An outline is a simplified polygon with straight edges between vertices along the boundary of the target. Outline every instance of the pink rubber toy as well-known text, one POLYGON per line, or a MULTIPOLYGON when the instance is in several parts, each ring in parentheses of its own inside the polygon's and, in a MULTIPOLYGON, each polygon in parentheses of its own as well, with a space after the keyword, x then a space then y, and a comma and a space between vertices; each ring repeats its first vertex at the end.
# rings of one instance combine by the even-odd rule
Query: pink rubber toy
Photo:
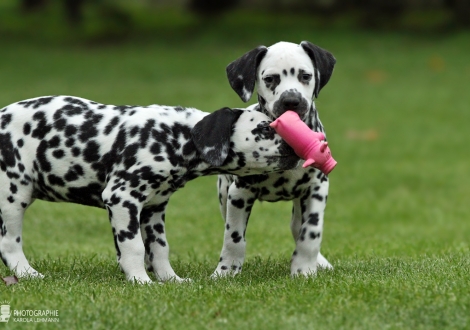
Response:
POLYGON ((304 168, 311 165, 321 170, 323 173, 328 174, 333 170, 337 163, 333 158, 327 142, 324 140, 326 136, 322 133, 312 131, 299 117, 298 114, 292 111, 287 111, 269 125, 276 130, 276 131, 294 150, 299 157, 307 161, 302 165, 304 168))

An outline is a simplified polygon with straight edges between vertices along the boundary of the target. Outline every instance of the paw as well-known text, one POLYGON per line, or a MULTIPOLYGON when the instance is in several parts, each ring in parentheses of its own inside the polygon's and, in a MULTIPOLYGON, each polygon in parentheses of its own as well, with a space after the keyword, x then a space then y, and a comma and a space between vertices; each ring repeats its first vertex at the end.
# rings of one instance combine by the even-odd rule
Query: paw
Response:
POLYGON ((241 273, 242 268, 241 264, 240 266, 234 265, 231 266, 219 265, 212 275, 211 276, 212 279, 218 279, 218 278, 231 276, 232 277, 240 273, 241 273))
POLYGON ((294 277, 301 276, 308 277, 312 277, 316 275, 317 269, 317 261, 307 260, 300 260, 300 258, 296 258, 292 260, 291 265, 291 276, 294 277))
POLYGON ((320 253, 319 254, 317 260, 319 270, 320 269, 332 270, 334 269, 333 267, 324 256, 320 253))
POLYGON ((154 282, 146 275, 144 276, 130 276, 126 278, 131 282, 138 284, 151 284, 154 282))
POLYGON ((43 279, 44 277, 45 276, 34 269, 30 267, 26 267, 28 268, 19 269, 15 269, 15 273, 18 278, 30 278, 43 279))
POLYGON ((160 283, 168 283, 166 282, 175 283, 192 283, 193 281, 192 279, 188 278, 182 278, 176 275, 177 274, 170 275, 166 274, 161 276, 156 275, 157 278, 160 283))
POLYGON ((316 269, 308 268, 297 268, 295 269, 291 268, 291 276, 294 277, 314 277, 316 274, 316 269))

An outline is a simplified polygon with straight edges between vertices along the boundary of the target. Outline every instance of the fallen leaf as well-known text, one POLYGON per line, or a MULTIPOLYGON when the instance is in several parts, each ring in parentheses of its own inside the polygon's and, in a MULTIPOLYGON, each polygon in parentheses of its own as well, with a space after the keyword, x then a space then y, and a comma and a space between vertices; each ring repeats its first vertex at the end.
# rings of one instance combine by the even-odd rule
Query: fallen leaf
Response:
POLYGON ((380 83, 384 82, 387 78, 387 75, 385 71, 374 69, 376 70, 370 70, 366 72, 366 78, 369 82, 374 83, 380 83))
POLYGON ((2 278, 2 279, 6 285, 7 286, 13 285, 18 283, 18 278, 15 276, 10 276, 6 277, 2 278))
POLYGON ((376 129, 370 129, 368 130, 359 131, 355 130, 350 130, 346 132, 346 138, 350 140, 367 141, 374 141, 378 139, 379 135, 376 129))
POLYGON ((432 71, 436 72, 440 72, 444 70, 445 68, 445 62, 443 58, 440 56, 437 55, 430 57, 428 61, 428 66, 432 71))

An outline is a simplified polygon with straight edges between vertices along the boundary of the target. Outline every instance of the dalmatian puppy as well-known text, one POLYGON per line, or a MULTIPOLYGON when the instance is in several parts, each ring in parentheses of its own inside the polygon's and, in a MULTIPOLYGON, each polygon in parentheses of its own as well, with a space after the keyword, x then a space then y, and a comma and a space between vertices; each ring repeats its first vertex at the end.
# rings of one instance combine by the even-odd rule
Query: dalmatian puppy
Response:
MULTIPOLYGON (((25 210, 37 199, 58 202, 69 202, 104 208, 108 210, 119 264, 128 279, 143 283, 151 282, 144 265, 161 281, 182 279, 176 275, 169 262, 169 248, 165 233, 165 209, 171 195, 188 181, 203 175, 216 174, 234 174, 240 176, 259 174, 295 168, 300 160, 291 149, 269 125, 269 117, 257 111, 223 108, 210 114, 191 108, 160 106, 117 106, 101 104, 81 98, 66 96, 51 96, 30 99, 12 104, 0 110, 0 225, 0 255, 4 263, 19 276, 43 277, 27 261, 22 248, 22 221, 25 210)), ((241 237, 242 233, 233 232, 233 237, 241 237)))
MULTIPOLYGON (((294 202, 290 227, 296 246, 291 261, 291 274, 309 276, 315 274, 318 266, 332 269, 331 264, 320 254, 324 216, 329 186, 328 177, 316 168, 298 168, 281 172, 241 177, 230 175, 218 175, 218 186, 220 210, 226 223, 223 246, 218 266, 212 276, 214 277, 237 274, 241 271, 244 260, 246 246, 245 233, 252 206, 256 200, 272 202, 286 200, 294 202), (241 238, 233 233, 244 233, 241 238)), ((245 103, 250 99, 256 83, 258 95, 258 103, 248 108, 265 114, 274 120, 288 110, 296 111, 302 120, 314 131, 325 132, 313 101, 331 77, 336 60, 331 53, 307 41, 302 41, 300 45, 286 42, 279 42, 269 47, 261 46, 250 51, 227 66, 227 75, 231 86, 245 103)))

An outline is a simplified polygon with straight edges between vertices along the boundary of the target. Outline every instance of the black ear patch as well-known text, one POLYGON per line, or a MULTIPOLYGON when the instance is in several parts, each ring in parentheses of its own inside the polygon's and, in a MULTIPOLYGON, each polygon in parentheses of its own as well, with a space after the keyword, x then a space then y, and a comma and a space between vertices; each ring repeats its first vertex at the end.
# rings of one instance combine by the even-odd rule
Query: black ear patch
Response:
MULTIPOLYGON (((313 63, 315 70, 319 70, 319 81, 316 82, 314 94, 315 98, 317 98, 320 91, 328 82, 333 72, 336 61, 333 55, 329 52, 307 41, 302 41, 300 44, 305 51, 311 59, 313 63)), ((318 78, 315 74, 315 79, 318 79, 318 78)))
POLYGON ((243 56, 232 62, 227 66, 226 71, 229 82, 234 91, 239 95, 241 99, 245 102, 249 101, 253 93, 255 85, 257 69, 260 63, 267 51, 267 47, 263 46, 260 46, 243 55, 243 56))
POLYGON ((211 165, 217 167, 222 165, 228 156, 230 145, 230 139, 233 129, 232 130, 233 125, 244 111, 239 109, 231 109, 226 107, 216 111, 206 116, 194 126, 191 132, 191 136, 196 148, 199 152, 204 160, 211 165))

